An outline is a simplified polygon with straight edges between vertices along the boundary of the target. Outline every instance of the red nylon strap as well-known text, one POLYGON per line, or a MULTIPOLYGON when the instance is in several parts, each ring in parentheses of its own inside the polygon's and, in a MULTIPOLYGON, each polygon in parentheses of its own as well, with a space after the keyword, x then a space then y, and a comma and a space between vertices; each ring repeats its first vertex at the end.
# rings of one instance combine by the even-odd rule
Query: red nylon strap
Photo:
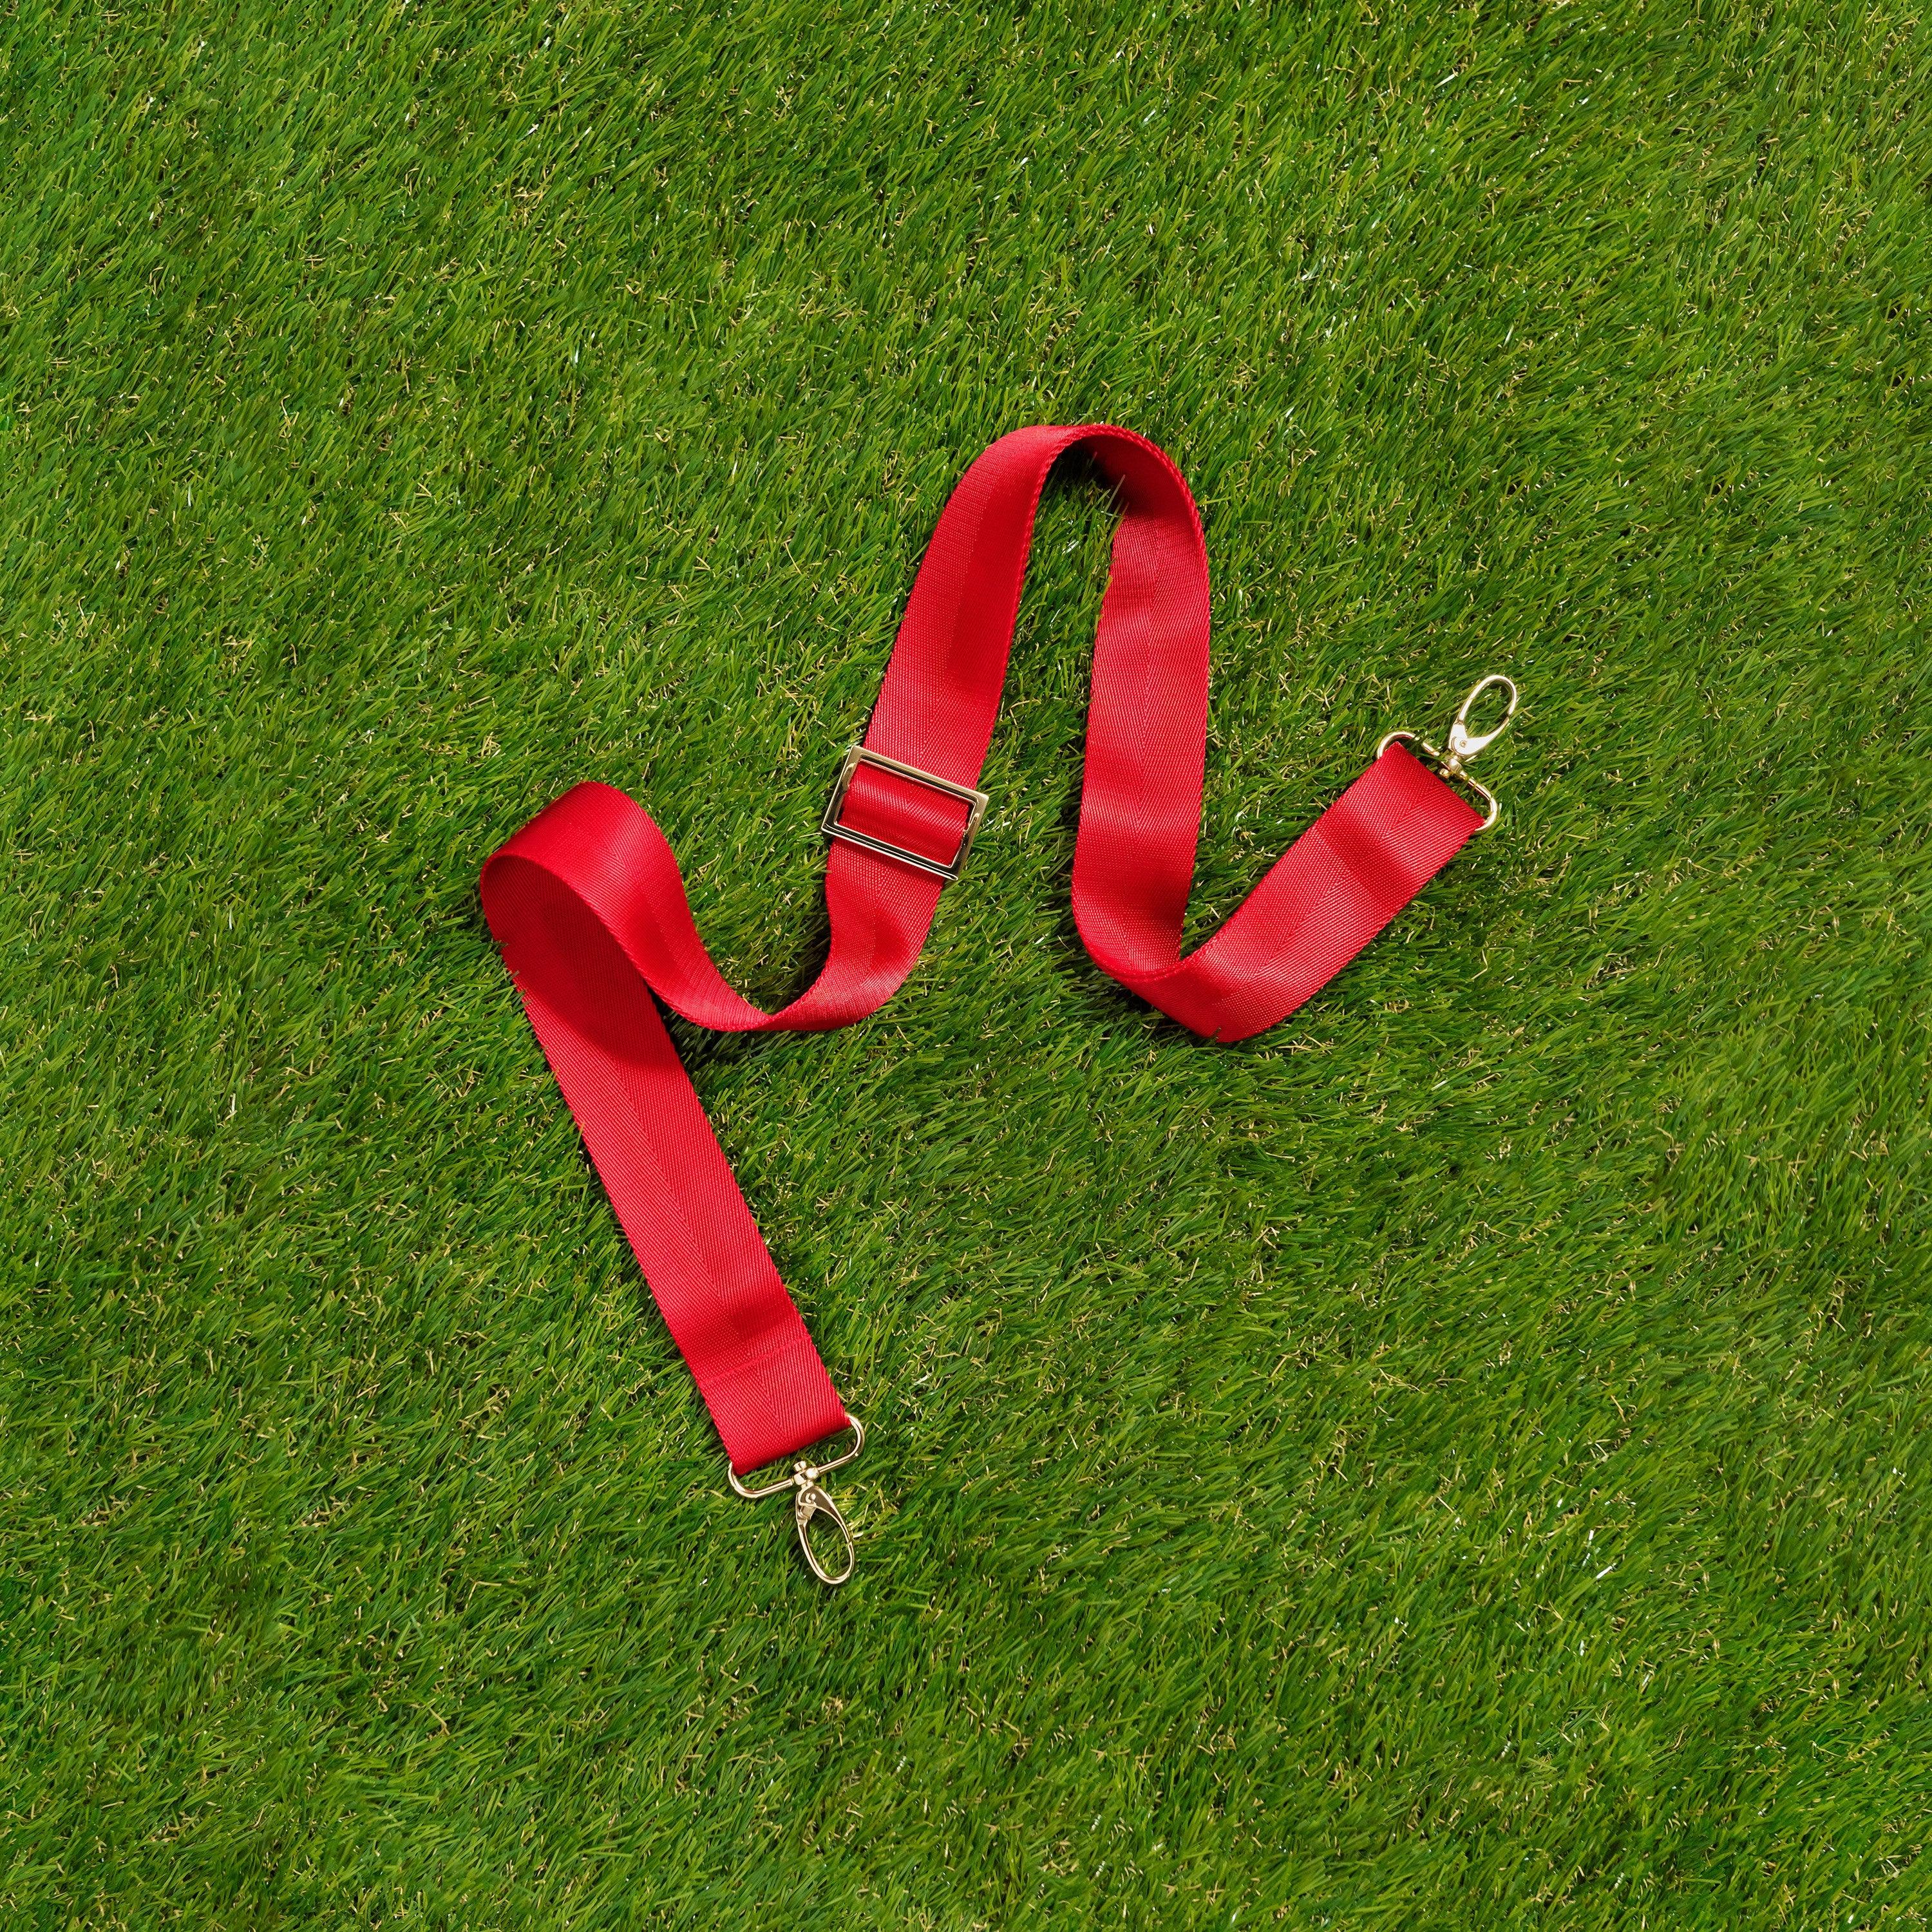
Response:
MULTIPOLYGON (((1297 842, 1209 940, 1184 958, 1179 950, 1201 814, 1209 664, 1208 565, 1197 512, 1180 473, 1154 445, 1120 428, 1030 428, 1002 437, 974 462, 946 505, 916 579, 864 743, 874 752, 965 786, 976 786, 997 712, 1039 496, 1052 464, 1077 446, 1113 482, 1122 510, 1098 627, 1072 902, 1082 939, 1101 969, 1196 1033, 1232 1042, 1268 1028, 1296 1008, 1384 927, 1481 824, 1478 813, 1399 745, 1390 747, 1297 842)), ((490 858, 481 886, 488 920, 637 1258, 740 1473, 790 1454, 845 1426, 846 1412, 764 1244, 659 1017, 652 993, 693 1023, 728 1031, 832 1029, 870 1014, 899 987, 920 955, 942 882, 900 861, 836 842, 828 855, 829 957, 811 988, 776 1015, 753 1007, 722 980, 698 936, 672 850, 646 812, 614 788, 585 783, 558 799, 490 858)), ((862 764, 846 796, 841 823, 894 844, 948 861, 958 846, 966 807, 930 788, 862 764)))

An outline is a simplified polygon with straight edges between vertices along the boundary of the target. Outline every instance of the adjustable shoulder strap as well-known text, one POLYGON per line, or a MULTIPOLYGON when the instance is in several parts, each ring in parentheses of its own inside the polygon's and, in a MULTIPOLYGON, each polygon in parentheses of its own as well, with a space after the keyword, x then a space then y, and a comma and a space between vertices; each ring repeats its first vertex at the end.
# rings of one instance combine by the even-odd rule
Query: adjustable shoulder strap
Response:
POLYGON ((735 1475, 792 1455, 848 1426, 850 1419, 782 1281, 659 1018, 652 994, 694 1023, 727 1030, 822 1030, 850 1024, 887 1000, 909 974, 987 802, 978 782, 995 720, 1038 500, 1052 465, 1078 448, 1113 482, 1121 513, 1098 627, 1072 898, 1079 932, 1101 969, 1198 1034, 1232 1041, 1266 1028, 1296 1008, 1381 930, 1486 820, 1451 788, 1462 760, 1420 747, 1436 770, 1394 742, 1288 850, 1210 940, 1189 956, 1180 951, 1202 806, 1209 662, 1208 568, 1198 516, 1180 473, 1154 444, 1118 428, 1030 428, 1000 438, 975 461, 947 502, 917 577, 864 742, 849 754, 827 815, 829 956, 811 988, 776 1014, 752 1006, 723 981, 698 937, 674 855, 649 814, 612 788, 580 784, 532 820, 488 861, 482 888, 487 919, 638 1259, 715 1419, 735 1475))

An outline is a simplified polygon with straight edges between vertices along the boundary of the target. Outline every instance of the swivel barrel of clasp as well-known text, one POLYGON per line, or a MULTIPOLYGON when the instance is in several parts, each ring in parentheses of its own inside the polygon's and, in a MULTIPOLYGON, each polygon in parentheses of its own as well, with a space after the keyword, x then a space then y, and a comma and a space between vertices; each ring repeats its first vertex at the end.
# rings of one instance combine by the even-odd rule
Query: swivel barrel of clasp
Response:
POLYGON ((1478 830, 1488 830, 1501 815, 1501 806, 1496 796, 1470 776, 1466 768, 1472 760, 1508 730, 1518 707, 1519 693, 1511 678, 1498 673, 1484 676, 1467 694, 1450 726, 1446 753, 1414 732, 1401 729, 1386 734, 1376 748, 1378 758, 1398 740, 1414 746, 1445 780, 1460 783, 1480 796, 1487 812, 1478 830), (1484 694, 1494 687, 1508 692, 1507 705, 1501 719, 1485 731, 1472 731, 1468 722, 1470 712, 1484 694))
POLYGON ((750 1500, 764 1498, 790 1490, 794 1496, 794 1520, 800 1544, 808 1568, 821 1582, 835 1588, 850 1579, 856 1564, 856 1540, 852 1531, 821 1482, 825 1474, 854 1460, 864 1446, 865 1430, 857 1418, 848 1415, 854 1438, 849 1450, 821 1461, 800 1456, 784 1477, 758 1486, 748 1486, 728 1464, 728 1482, 736 1493, 750 1500), (828 1567, 814 1545, 810 1534, 812 1524, 819 1517, 826 1518, 843 1543, 843 1565, 836 1569, 828 1567))

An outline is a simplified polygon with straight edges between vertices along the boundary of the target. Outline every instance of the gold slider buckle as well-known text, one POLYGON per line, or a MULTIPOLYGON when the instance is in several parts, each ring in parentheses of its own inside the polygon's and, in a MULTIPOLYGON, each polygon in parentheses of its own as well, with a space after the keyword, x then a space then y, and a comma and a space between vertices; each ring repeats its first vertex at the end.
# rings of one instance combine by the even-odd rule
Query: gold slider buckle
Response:
POLYGON ((1486 831, 1496 823, 1502 809, 1495 795, 1467 774, 1467 764, 1508 730, 1518 708, 1519 693, 1512 680, 1501 674, 1490 674, 1481 679, 1467 694, 1450 726, 1447 754, 1413 732, 1404 730, 1387 734, 1376 748, 1378 759, 1392 743, 1402 740, 1417 747, 1444 780, 1460 783, 1482 798, 1489 809, 1479 830, 1486 831), (1500 720, 1486 731, 1472 732, 1468 724, 1469 712, 1478 698, 1491 687, 1499 687, 1508 692, 1508 704, 1500 720))
POLYGON ((958 878, 989 802, 989 795, 878 753, 862 745, 852 746, 845 753, 820 824, 823 834, 912 866, 949 883, 958 878), (968 814, 956 851, 950 861, 940 861, 844 826, 839 818, 854 777, 862 763, 929 788, 968 806, 968 814))
POLYGON ((856 1564, 856 1544, 853 1532, 820 1481, 824 1475, 854 1461, 862 1449, 866 1435, 862 1424, 856 1417, 848 1417, 854 1438, 851 1448, 830 1460, 816 1461, 800 1456, 787 1476, 758 1487, 747 1486, 728 1462, 728 1479, 733 1490, 746 1499, 760 1500, 791 1490, 794 1496, 794 1520, 800 1544, 808 1566, 820 1582, 835 1588, 850 1579, 856 1564), (844 1566, 835 1572, 823 1563, 811 1540, 810 1528, 815 1517, 827 1518, 843 1541, 844 1566))

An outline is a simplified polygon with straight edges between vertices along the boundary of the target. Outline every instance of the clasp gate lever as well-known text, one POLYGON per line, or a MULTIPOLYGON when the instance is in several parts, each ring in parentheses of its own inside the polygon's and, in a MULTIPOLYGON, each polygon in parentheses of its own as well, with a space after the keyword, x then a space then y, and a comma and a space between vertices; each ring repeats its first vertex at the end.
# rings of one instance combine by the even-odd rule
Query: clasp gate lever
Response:
POLYGON ((1445 780, 1460 782, 1481 797, 1489 808, 1480 830, 1486 830, 1496 822, 1502 808, 1494 794, 1468 775, 1467 764, 1508 730, 1518 707, 1519 692, 1512 680, 1502 674, 1490 674, 1483 677, 1466 694, 1449 728, 1446 753, 1410 730, 1396 730, 1384 736, 1376 748, 1378 758, 1394 742, 1405 741, 1417 748, 1445 780), (1508 692, 1507 706, 1500 720, 1486 731, 1473 732, 1468 728, 1469 713, 1480 698, 1493 686, 1508 692))
POLYGON ((848 1416, 854 1438, 851 1448, 836 1457, 818 1462, 803 1456, 795 1461, 788 1476, 756 1488, 746 1486, 728 1463, 728 1480, 735 1492, 749 1499, 764 1498, 790 1490, 794 1492, 794 1520, 800 1544, 808 1567, 821 1582, 835 1588, 850 1579, 856 1565, 856 1541, 852 1531, 822 1483, 824 1475, 854 1460, 864 1445, 865 1431, 857 1418, 848 1416), (836 1570, 827 1568, 811 1539, 811 1526, 815 1517, 827 1518, 843 1542, 843 1564, 836 1570))

